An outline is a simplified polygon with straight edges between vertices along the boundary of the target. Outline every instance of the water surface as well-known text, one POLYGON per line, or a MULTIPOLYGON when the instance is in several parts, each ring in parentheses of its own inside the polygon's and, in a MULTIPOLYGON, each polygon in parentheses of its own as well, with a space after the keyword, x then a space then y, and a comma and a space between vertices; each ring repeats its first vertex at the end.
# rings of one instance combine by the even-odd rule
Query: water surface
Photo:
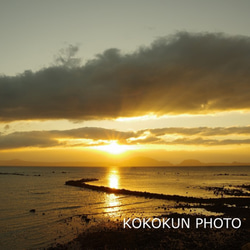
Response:
POLYGON ((156 216, 171 206, 173 202, 110 194, 83 189, 64 185, 65 181, 86 178, 96 178, 100 180, 92 184, 125 189, 158 193, 200 197, 215 197, 214 191, 208 191, 203 187, 212 186, 225 186, 249 184, 250 167, 180 167, 120 168, 112 166, 108 168, 94 167, 0 167, 1 202, 0 207, 0 249, 34 249, 45 248, 51 244, 67 242, 77 236, 80 232, 88 227, 88 223, 80 216, 85 215, 97 222, 114 220, 131 215, 142 216, 156 216), (35 208, 35 212, 29 211, 35 208))

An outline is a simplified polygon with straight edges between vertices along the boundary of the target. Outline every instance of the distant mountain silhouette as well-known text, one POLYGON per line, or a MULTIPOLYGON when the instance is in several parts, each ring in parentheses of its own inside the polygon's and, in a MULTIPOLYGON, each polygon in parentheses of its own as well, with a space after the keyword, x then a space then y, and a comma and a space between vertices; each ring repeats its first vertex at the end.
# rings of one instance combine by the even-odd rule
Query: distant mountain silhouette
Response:
POLYGON ((134 157, 124 161, 122 163, 123 166, 173 166, 173 164, 167 161, 160 161, 147 157, 137 156, 139 157, 134 157))
POLYGON ((200 160, 192 159, 188 159, 183 161, 179 164, 177 165, 182 166, 202 166, 206 165, 206 164, 199 161, 200 160))

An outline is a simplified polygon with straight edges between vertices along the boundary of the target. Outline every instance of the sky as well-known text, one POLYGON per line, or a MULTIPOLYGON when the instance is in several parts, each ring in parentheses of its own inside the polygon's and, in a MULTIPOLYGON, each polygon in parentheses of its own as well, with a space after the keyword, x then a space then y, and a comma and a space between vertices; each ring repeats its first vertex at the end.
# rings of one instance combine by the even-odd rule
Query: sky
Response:
POLYGON ((180 1, 110 1, 66 1, 0 0, 0 28, 1 32, 0 61, 0 160, 20 159, 34 161, 104 161, 124 159, 136 156, 144 156, 171 162, 176 164, 186 159, 195 159, 205 162, 250 162, 250 60, 249 1, 198 1, 194 0, 180 1))

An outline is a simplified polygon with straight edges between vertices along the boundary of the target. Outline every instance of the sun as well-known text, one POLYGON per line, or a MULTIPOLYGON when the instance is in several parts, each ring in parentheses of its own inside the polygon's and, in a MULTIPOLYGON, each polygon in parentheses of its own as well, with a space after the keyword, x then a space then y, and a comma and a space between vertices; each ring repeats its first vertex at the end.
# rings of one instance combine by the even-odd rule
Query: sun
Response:
POLYGON ((125 145, 121 145, 116 142, 118 141, 112 141, 107 145, 100 146, 97 148, 103 151, 107 152, 111 154, 116 155, 120 154, 126 151, 127 151, 127 146, 125 145))
POLYGON ((116 154, 114 155, 120 154, 126 151, 126 150, 123 145, 119 145, 116 141, 112 141, 109 145, 104 146, 104 151, 109 152, 107 153, 116 154))

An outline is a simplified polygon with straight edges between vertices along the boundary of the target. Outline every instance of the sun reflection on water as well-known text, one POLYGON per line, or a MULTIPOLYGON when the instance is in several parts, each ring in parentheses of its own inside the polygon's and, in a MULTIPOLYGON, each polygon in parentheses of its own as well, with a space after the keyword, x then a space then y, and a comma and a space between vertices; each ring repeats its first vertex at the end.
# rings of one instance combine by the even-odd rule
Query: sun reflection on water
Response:
MULTIPOLYGON (((109 214, 110 217, 113 217, 118 215, 119 213, 121 202, 119 199, 119 196, 118 196, 114 194, 107 194, 105 201, 106 205, 104 212, 109 214)), ((118 169, 116 169, 112 168, 108 173, 107 180, 108 178, 108 184, 110 188, 113 188, 118 189, 119 187, 119 178, 120 178, 118 169)))
POLYGON ((119 187, 119 174, 117 170, 111 170, 109 173, 108 179, 109 181, 109 186, 110 188, 114 188, 118 189, 119 187))
POLYGON ((118 197, 114 194, 109 194, 108 196, 107 194, 105 201, 107 206, 105 207, 104 212, 108 214, 111 217, 115 217, 119 215, 121 202, 120 201, 118 197))

